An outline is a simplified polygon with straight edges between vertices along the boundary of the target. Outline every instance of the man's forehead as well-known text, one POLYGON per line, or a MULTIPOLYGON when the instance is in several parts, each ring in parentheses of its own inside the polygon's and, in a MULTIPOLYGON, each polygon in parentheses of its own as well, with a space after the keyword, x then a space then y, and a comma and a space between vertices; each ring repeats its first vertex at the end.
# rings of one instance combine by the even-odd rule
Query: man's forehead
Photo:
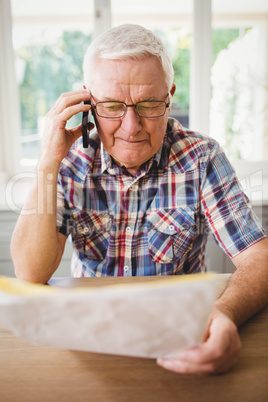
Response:
POLYGON ((135 96, 138 96, 155 99, 162 93, 167 91, 167 87, 163 70, 161 65, 157 58, 153 57, 148 57, 140 60, 133 60, 129 61, 123 60, 113 60, 99 59, 95 66, 94 72, 91 78, 91 85, 92 93, 101 95, 109 100, 115 96, 121 95, 130 91, 135 92, 135 96))

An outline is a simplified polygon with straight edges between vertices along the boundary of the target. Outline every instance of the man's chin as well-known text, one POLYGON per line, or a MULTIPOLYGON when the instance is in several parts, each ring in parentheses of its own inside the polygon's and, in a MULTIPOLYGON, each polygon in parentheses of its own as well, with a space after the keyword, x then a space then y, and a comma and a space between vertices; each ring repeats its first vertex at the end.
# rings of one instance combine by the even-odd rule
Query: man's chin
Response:
POLYGON ((118 153, 117 155, 113 156, 113 158, 118 166, 123 167, 127 169, 135 169, 139 170, 140 166, 152 157, 150 155, 147 157, 141 158, 141 152, 135 152, 131 151, 133 152, 126 152, 118 153))

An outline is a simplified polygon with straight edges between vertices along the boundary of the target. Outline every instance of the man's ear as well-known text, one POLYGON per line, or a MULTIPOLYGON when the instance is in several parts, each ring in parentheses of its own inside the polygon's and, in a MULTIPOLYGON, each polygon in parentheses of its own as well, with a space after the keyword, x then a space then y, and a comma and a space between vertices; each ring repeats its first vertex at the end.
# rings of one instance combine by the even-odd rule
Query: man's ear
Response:
POLYGON ((176 85, 177 84, 173 83, 171 88, 170 91, 171 96, 173 97, 174 94, 176 90, 176 85))

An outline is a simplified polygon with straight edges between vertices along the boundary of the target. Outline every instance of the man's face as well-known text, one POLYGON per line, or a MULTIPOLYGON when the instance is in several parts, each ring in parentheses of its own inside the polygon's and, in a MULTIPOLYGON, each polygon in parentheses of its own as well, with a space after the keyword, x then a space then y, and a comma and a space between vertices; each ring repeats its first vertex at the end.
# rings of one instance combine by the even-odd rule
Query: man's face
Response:
MULTIPOLYGON (((151 56, 137 61, 128 61, 99 59, 97 63, 91 87, 92 103, 103 101, 122 101, 129 105, 142 101, 149 100, 155 100, 168 102, 175 91, 175 84, 167 97, 169 89, 166 84, 164 74, 160 63, 156 57, 151 56)), ((166 129, 170 109, 167 109, 165 114, 160 117, 148 118, 140 117, 132 106, 126 110, 124 117, 113 119, 109 119, 96 116, 97 120, 96 122, 99 135, 105 149, 114 159, 119 166, 125 166, 131 174, 135 174, 143 163, 150 159, 160 148, 166 129)))

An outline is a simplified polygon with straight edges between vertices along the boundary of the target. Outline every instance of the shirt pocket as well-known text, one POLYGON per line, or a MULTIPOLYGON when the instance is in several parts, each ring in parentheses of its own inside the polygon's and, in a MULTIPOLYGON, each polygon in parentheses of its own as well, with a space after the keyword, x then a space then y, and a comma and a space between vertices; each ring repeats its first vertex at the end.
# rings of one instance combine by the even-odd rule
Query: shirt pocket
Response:
POLYGON ((195 228, 196 228, 194 216, 195 212, 194 208, 186 207, 187 208, 165 209, 161 209, 150 212, 147 216, 148 232, 149 252, 152 259, 158 263, 172 263, 181 259, 183 255, 190 251, 193 245, 193 241, 195 234, 195 228))
POLYGON ((110 233, 112 226, 112 218, 108 213, 83 212, 76 216, 76 224, 72 234, 73 245, 77 250, 81 254, 85 255, 87 258, 97 260, 103 260, 106 255, 110 237, 110 233))

